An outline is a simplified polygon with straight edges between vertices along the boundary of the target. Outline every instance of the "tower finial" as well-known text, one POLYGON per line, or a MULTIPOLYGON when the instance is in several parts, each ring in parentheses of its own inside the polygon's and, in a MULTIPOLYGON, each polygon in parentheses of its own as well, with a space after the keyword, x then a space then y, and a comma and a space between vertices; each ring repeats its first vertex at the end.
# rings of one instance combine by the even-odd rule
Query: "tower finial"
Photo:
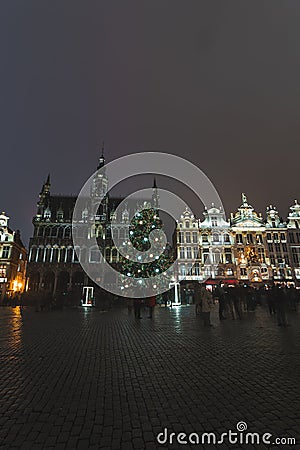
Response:
POLYGON ((242 193, 242 203, 243 205, 247 204, 247 198, 245 193, 242 193))
POLYGON ((104 145, 104 140, 102 143, 101 156, 99 158, 99 162, 97 168, 98 169, 102 168, 105 164, 104 149, 105 148, 104 145))

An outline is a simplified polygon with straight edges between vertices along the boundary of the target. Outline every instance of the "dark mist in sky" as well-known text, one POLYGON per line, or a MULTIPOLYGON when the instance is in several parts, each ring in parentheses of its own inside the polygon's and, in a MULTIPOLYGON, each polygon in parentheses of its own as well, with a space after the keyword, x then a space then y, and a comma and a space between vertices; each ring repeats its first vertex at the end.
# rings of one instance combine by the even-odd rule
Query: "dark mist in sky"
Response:
POLYGON ((118 0, 97 1, 71 0, 5 0, 0 4, 0 82, 1 208, 11 217, 11 227, 21 229, 25 243, 32 232, 31 221, 42 184, 50 171, 53 193, 78 193, 83 183, 96 168, 102 140, 106 141, 106 161, 137 151, 163 151, 183 156, 200 167, 210 178, 220 193, 228 214, 240 205, 240 192, 246 192, 250 203, 263 213, 268 203, 276 204, 284 217, 299 192, 300 138, 299 134, 300 92, 300 3, 295 1, 257 0, 240 1, 118 0))

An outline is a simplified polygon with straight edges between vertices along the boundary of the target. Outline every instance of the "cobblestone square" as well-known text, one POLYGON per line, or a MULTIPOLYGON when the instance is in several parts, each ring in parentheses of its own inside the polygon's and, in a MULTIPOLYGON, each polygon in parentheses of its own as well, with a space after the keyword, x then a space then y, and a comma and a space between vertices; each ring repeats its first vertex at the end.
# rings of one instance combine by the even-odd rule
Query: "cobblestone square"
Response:
MULTIPOLYGON (((113 309, 105 312, 95 309, 74 308, 68 310, 36 313, 33 308, 25 308, 21 316, 19 308, 0 308, 0 356, 1 360, 0 449, 125 449, 190 448, 269 448, 263 445, 191 445, 168 444, 160 446, 155 437, 167 427, 169 433, 192 433, 213 432, 220 435, 230 429, 236 431, 237 422, 246 422, 249 432, 272 433, 273 437, 295 437, 299 446, 299 329, 300 321, 299 312, 289 317, 291 326, 286 328, 278 327, 275 318, 269 316, 262 306, 252 313, 246 313, 241 321, 226 320, 220 323, 215 312, 212 318, 214 328, 205 329, 193 306, 166 308, 156 306, 152 321, 144 310, 142 320, 136 320, 125 308, 113 309)), ((273 444, 272 448, 284 448, 273 444)))

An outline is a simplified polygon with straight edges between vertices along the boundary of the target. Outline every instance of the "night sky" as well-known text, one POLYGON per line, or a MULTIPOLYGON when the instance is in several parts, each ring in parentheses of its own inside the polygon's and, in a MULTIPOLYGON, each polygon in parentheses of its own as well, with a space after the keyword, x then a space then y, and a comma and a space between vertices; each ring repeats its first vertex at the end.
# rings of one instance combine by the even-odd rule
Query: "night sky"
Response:
POLYGON ((0 84, 1 208, 11 217, 11 227, 20 228, 26 245, 32 230, 31 222, 42 183, 51 172, 53 193, 78 193, 83 183, 96 168, 102 140, 105 141, 107 161, 136 151, 163 151, 183 156, 198 165, 211 179, 219 191, 228 214, 240 205, 240 192, 246 192, 250 203, 263 213, 268 203, 276 204, 284 217, 296 197, 300 200, 299 179, 300 157, 300 52, 300 1, 229 0, 180 0, 80 0, 2 0, 0 7, 0 84))

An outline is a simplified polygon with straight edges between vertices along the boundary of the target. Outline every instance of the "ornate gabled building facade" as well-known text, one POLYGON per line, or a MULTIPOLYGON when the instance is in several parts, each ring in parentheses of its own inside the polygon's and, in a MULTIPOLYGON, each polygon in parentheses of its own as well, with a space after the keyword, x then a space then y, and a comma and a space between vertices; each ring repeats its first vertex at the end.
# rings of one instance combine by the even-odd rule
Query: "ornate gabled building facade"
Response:
POLYGON ((216 284, 221 280, 225 282, 254 284, 284 283, 288 286, 293 285, 300 286, 300 206, 297 201, 292 205, 286 223, 281 219, 275 206, 269 205, 266 212, 266 219, 249 204, 246 195, 242 193, 242 203, 236 212, 230 215, 230 221, 227 221, 223 211, 213 205, 209 209, 204 211, 204 219, 201 223, 189 210, 185 211, 177 222, 176 236, 177 254, 179 266, 178 280, 186 279, 190 282, 207 279, 207 283, 216 284), (191 261, 195 258, 194 267, 191 261))
POLYGON ((27 253, 25 248, 21 240, 20 233, 19 231, 13 231, 8 227, 9 218, 3 211, 0 215, 0 299, 2 303, 5 298, 11 298, 18 294, 20 294, 24 291, 26 283, 26 275, 27 253))
POLYGON ((186 209, 177 222, 176 238, 177 246, 177 254, 179 271, 178 276, 179 281, 185 279, 189 281, 195 280, 200 281, 209 278, 217 280, 231 279, 236 276, 233 246, 233 241, 230 230, 230 224, 225 219, 224 211, 212 204, 211 208, 205 210, 204 215, 204 219, 202 222, 195 218, 189 209, 186 209))
POLYGON ((235 243, 234 248, 235 258, 237 265, 237 279, 240 281, 246 281, 252 283, 268 283, 272 278, 272 274, 270 269, 268 255, 265 247, 266 229, 262 214, 258 214, 248 202, 245 194, 242 194, 242 203, 235 214, 231 214, 231 232, 235 243))
POLYGON ((290 259, 291 261, 292 270, 293 278, 300 287, 300 205, 296 199, 294 203, 290 208, 290 212, 287 219, 287 239, 290 259))
POLYGON ((272 271, 272 275, 274 282, 287 282, 287 284, 293 283, 293 278, 291 260, 289 253, 287 225, 279 216, 277 209, 273 205, 267 206, 266 217, 267 215, 266 224, 266 244, 269 257, 269 263, 272 271))
POLYGON ((202 251, 202 262, 204 269, 204 276, 212 279, 228 281, 236 276, 236 271, 234 251, 234 242, 231 235, 230 228, 230 223, 226 221, 224 211, 212 204, 210 208, 204 210, 204 220, 200 224, 200 244, 202 251))

